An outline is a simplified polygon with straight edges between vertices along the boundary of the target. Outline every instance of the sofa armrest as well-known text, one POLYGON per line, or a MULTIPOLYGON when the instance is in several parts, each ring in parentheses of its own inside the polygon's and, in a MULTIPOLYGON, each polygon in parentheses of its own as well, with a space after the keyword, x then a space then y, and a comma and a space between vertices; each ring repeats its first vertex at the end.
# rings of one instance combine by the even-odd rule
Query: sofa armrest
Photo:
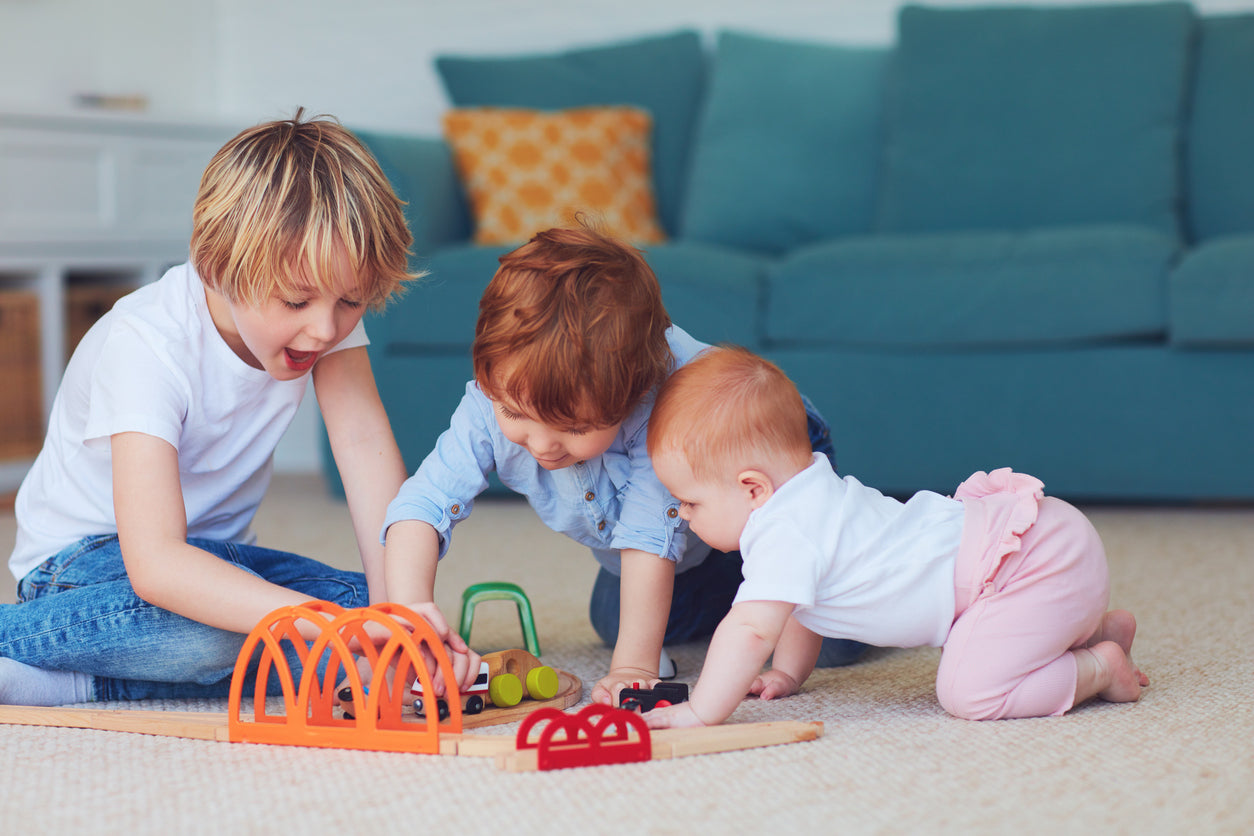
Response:
POLYGON ((447 244, 468 241, 472 232, 472 223, 467 201, 453 162, 451 151, 443 138, 356 131, 357 135, 376 157, 400 198, 406 202, 405 215, 414 239, 414 251, 420 260, 434 249, 447 244))

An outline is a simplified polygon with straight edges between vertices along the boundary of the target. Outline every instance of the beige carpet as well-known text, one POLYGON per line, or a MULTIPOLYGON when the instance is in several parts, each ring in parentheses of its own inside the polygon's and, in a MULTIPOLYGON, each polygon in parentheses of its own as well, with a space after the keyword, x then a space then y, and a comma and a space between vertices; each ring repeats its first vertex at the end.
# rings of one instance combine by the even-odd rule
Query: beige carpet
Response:
MULTIPOLYGON (((819 742, 642 764, 525 774, 501 773, 487 760, 205 742, 120 733, 0 725, 0 833, 441 833, 850 833, 1254 833, 1254 508, 1088 508, 1111 556, 1114 605, 1132 609, 1141 621, 1135 656, 1153 682, 1138 705, 1092 704, 1058 719, 976 723, 948 718, 933 698, 937 650, 882 650, 849 669, 817 672, 799 697, 771 703, 745 701, 732 720, 817 719, 827 726, 819 742)), ((455 619, 461 588, 478 580, 511 580, 523 585, 534 602, 544 659, 590 682, 602 673, 610 657, 587 625, 586 604, 596 565, 581 549, 540 527, 522 502, 483 502, 462 528, 440 575, 440 604, 455 619)), ((315 477, 280 478, 258 521, 262 542, 349 566, 355 558, 345 508, 325 497, 315 477)), ((483 650, 521 642, 514 611, 504 602, 481 605, 472 641, 483 650)), ((673 648, 684 681, 695 681, 704 647, 673 648)), ((225 711, 225 703, 171 703, 132 707, 225 711)), ((0 550, 7 554, 13 527, 11 512, 0 512, 0 550)), ((13 601, 10 581, 0 595, 13 601)))

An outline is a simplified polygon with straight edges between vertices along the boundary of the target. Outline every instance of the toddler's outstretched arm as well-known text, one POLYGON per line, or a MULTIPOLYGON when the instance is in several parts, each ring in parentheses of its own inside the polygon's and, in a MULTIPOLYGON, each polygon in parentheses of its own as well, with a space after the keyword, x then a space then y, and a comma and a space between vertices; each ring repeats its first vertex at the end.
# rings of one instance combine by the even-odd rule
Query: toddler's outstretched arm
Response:
POLYGON ((622 689, 638 682, 650 687, 658 681, 658 667, 670 607, 674 581, 674 563, 656 555, 633 549, 623 549, 620 589, 620 623, 618 637, 613 653, 610 672, 594 686, 591 695, 593 702, 613 705, 622 689))
POLYGON ((663 728, 720 724, 728 718, 751 689, 767 659, 775 649, 794 609, 792 603, 775 601, 746 601, 735 604, 720 624, 712 639, 701 675, 688 702, 651 711, 643 716, 650 728, 663 728))

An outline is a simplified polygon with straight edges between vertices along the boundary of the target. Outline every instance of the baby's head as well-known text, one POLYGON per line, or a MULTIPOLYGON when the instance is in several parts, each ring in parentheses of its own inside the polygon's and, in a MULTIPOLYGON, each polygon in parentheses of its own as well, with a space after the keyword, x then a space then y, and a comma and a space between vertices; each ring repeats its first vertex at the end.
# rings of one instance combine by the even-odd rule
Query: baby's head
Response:
POLYGON ((750 512, 765 502, 783 483, 810 465, 812 456, 804 405, 794 384, 776 365, 742 348, 727 346, 708 349, 672 374, 661 387, 649 420, 648 449, 657 477, 681 503, 681 514, 700 538, 722 552, 739 548, 739 538, 750 512))
POLYGON ((586 227, 542 231, 526 244, 501 258, 501 265, 482 296, 473 350, 474 374, 479 387, 493 401, 507 403, 535 421, 553 428, 586 430, 619 426, 668 373, 673 361, 666 335, 670 320, 663 305, 658 280, 638 250, 586 227))
POLYGON ((354 286, 360 302, 378 310, 407 281, 417 276, 407 268, 411 238, 400 202, 375 159, 354 135, 330 117, 303 118, 303 108, 291 119, 261 124, 240 133, 218 151, 203 174, 193 213, 191 260, 205 285, 233 302, 257 307, 270 298, 297 298, 311 291, 340 293, 346 284, 354 286), (340 275, 345 263, 357 274, 351 277, 340 275))

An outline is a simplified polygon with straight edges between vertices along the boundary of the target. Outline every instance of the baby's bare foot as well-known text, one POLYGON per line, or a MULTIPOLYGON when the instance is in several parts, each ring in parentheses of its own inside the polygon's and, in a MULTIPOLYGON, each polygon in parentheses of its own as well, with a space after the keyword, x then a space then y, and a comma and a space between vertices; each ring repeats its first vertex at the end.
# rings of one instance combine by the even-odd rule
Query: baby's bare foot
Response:
POLYGON ((1087 646, 1092 647, 1104 641, 1112 641, 1119 645, 1125 654, 1130 656, 1137 626, 1134 616, 1128 610, 1116 610, 1105 613, 1098 630, 1090 640, 1087 646))
POLYGON ((1106 685, 1096 692, 1101 699, 1112 702, 1131 702, 1139 699, 1142 687, 1148 684, 1148 679, 1133 663, 1131 659, 1119 644, 1112 640, 1102 642, 1088 649, 1098 668, 1098 681, 1106 685))

